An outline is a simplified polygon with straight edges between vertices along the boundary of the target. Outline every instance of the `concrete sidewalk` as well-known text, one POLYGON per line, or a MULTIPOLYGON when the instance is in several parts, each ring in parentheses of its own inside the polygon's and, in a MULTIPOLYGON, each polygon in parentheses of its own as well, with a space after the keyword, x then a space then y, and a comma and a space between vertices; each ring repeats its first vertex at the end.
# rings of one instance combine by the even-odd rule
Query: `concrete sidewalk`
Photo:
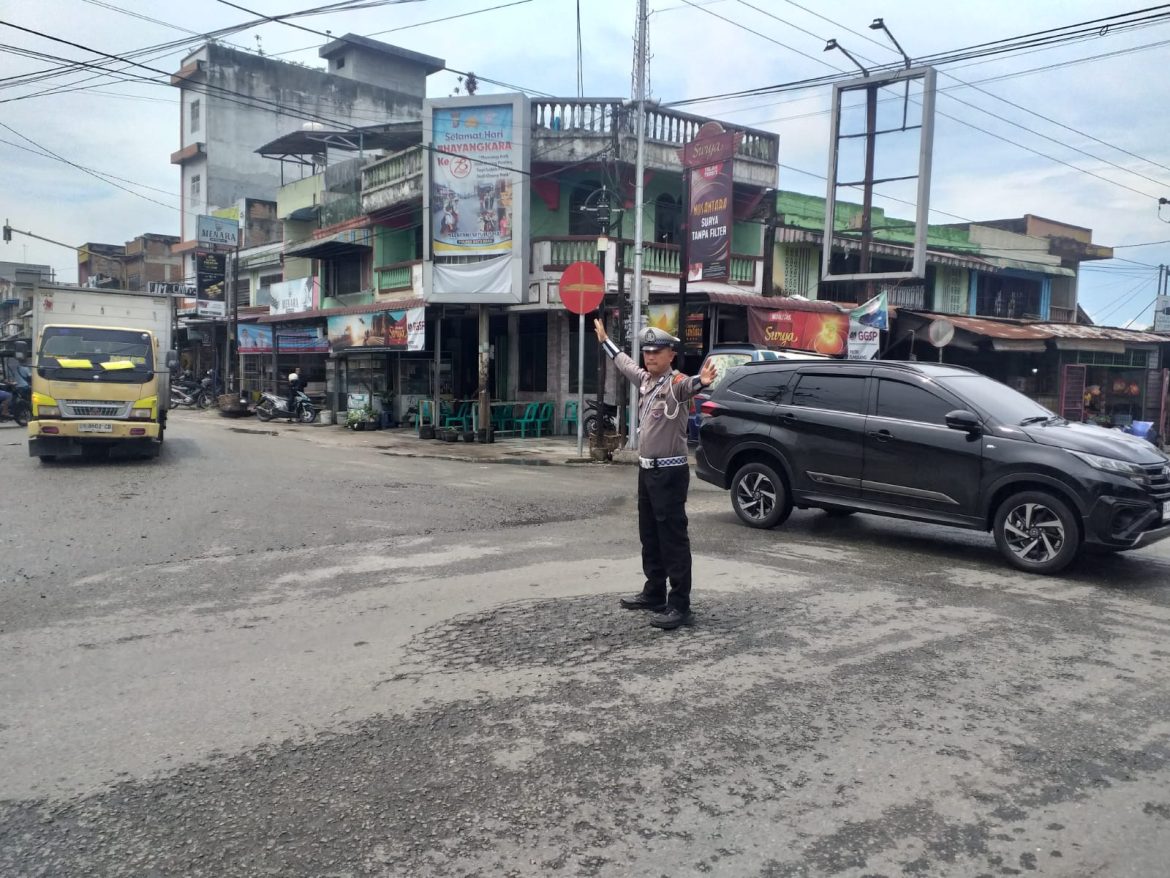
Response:
POLYGON ((611 464, 635 464, 638 456, 634 453, 617 451, 612 462, 600 462, 590 459, 587 439, 582 454, 578 455, 576 435, 521 438, 507 437, 488 443, 418 439, 413 428, 355 431, 342 426, 318 423, 307 425, 279 420, 263 422, 254 416, 228 417, 215 410, 196 411, 182 409, 171 412, 172 426, 180 429, 183 421, 193 419, 237 432, 287 436, 332 446, 356 446, 372 448, 382 453, 397 456, 442 459, 478 463, 496 463, 539 466, 556 465, 603 466, 611 464))

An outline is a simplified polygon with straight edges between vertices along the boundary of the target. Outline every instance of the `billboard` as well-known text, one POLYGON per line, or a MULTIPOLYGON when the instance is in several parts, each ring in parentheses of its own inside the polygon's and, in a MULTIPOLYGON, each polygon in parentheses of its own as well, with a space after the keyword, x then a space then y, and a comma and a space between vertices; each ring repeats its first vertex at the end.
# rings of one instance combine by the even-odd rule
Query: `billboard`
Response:
POLYGON ((238 243, 238 225, 237 220, 200 214, 197 218, 197 240, 200 245, 209 246, 222 246, 235 247, 238 243))
MULTIPOLYGON (((328 340, 334 351, 363 348, 397 351, 423 351, 425 346, 425 308, 420 307, 412 309, 379 311, 365 314, 332 316, 328 318, 328 340)), ((281 343, 283 350, 283 335, 281 343)))
POLYGON ((197 302, 196 313, 201 316, 225 317, 226 313, 225 280, 226 274, 226 254, 198 251, 196 255, 196 294, 197 302))
POLYGON ((424 104, 423 125, 429 160, 424 162, 426 240, 430 258, 424 262, 424 290, 427 301, 467 304, 520 304, 527 298, 527 248, 520 245, 526 234, 529 196, 530 102, 523 94, 504 94, 427 100, 424 104))
POLYGON ((273 330, 271 326, 266 326, 249 324, 237 326, 237 342, 239 354, 271 354, 273 349, 273 330))
POLYGON ((849 330, 849 315, 839 311, 771 310, 753 307, 748 309, 749 327, 749 340, 753 343, 762 344, 770 348, 805 350, 828 355, 839 356, 845 353, 849 330))
POLYGON ((726 281, 730 276, 731 230, 732 226, 732 161, 728 160, 688 170, 689 185, 687 260, 688 281, 726 281))
POLYGON ((269 287, 271 299, 270 306, 270 314, 274 315, 296 313, 313 310, 319 300, 318 289, 318 281, 316 277, 307 277, 273 284, 269 287))
POLYGON ((1153 332, 1170 332, 1170 296, 1163 295, 1156 298, 1153 328, 1153 332))

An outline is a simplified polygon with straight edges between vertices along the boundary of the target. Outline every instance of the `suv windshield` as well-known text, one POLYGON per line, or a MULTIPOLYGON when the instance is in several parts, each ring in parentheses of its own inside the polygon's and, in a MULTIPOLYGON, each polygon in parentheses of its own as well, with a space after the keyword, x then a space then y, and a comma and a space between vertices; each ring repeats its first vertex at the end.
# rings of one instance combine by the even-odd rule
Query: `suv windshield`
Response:
POLYGON ((142 383, 152 378, 154 366, 150 334, 128 330, 75 327, 46 327, 42 335, 37 368, 42 377, 60 380, 96 380, 121 383, 142 383))
POLYGON ((1035 422, 1057 417, 1053 412, 1029 398, 1005 385, 983 375, 939 377, 935 379, 939 385, 950 390, 973 405, 977 410, 1006 424, 1019 425, 1028 418, 1035 422))

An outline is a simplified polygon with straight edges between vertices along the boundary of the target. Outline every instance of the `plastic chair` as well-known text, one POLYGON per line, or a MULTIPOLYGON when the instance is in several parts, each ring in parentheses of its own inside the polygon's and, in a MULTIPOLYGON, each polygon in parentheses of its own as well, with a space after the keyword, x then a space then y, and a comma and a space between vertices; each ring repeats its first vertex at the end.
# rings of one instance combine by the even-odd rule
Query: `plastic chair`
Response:
POLYGON ((553 402, 545 402, 540 405, 536 426, 538 438, 542 433, 542 429, 550 434, 554 432, 553 426, 554 406, 553 402))
POLYGON ((453 413, 445 415, 442 419, 442 427, 459 427, 464 431, 470 431, 472 428, 472 422, 471 403, 466 401, 460 404, 458 409, 453 413))
POLYGON ((515 427, 519 429, 522 438, 526 438, 527 433, 530 428, 534 430, 538 429, 540 403, 532 402, 526 405, 524 412, 521 417, 516 419, 515 423, 515 427))
POLYGON ((421 435, 421 428, 425 425, 429 425, 433 423, 432 412, 432 401, 424 399, 418 401, 418 411, 415 419, 416 435, 421 435))
POLYGON ((491 412, 493 431, 511 431, 515 422, 515 418, 512 406, 498 405, 492 407, 491 412))
POLYGON ((569 427, 571 426, 575 429, 578 424, 578 402, 574 400, 572 401, 566 401, 564 411, 562 418, 562 426, 566 433, 570 432, 569 427))

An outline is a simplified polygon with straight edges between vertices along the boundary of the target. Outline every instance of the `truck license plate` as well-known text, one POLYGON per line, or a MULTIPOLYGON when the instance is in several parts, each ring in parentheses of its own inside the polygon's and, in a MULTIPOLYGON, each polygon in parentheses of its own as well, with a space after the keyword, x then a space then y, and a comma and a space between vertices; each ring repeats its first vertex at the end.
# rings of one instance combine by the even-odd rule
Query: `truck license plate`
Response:
POLYGON ((88 423, 79 423, 77 428, 79 432, 96 433, 112 433, 112 424, 105 422, 90 422, 88 423))

